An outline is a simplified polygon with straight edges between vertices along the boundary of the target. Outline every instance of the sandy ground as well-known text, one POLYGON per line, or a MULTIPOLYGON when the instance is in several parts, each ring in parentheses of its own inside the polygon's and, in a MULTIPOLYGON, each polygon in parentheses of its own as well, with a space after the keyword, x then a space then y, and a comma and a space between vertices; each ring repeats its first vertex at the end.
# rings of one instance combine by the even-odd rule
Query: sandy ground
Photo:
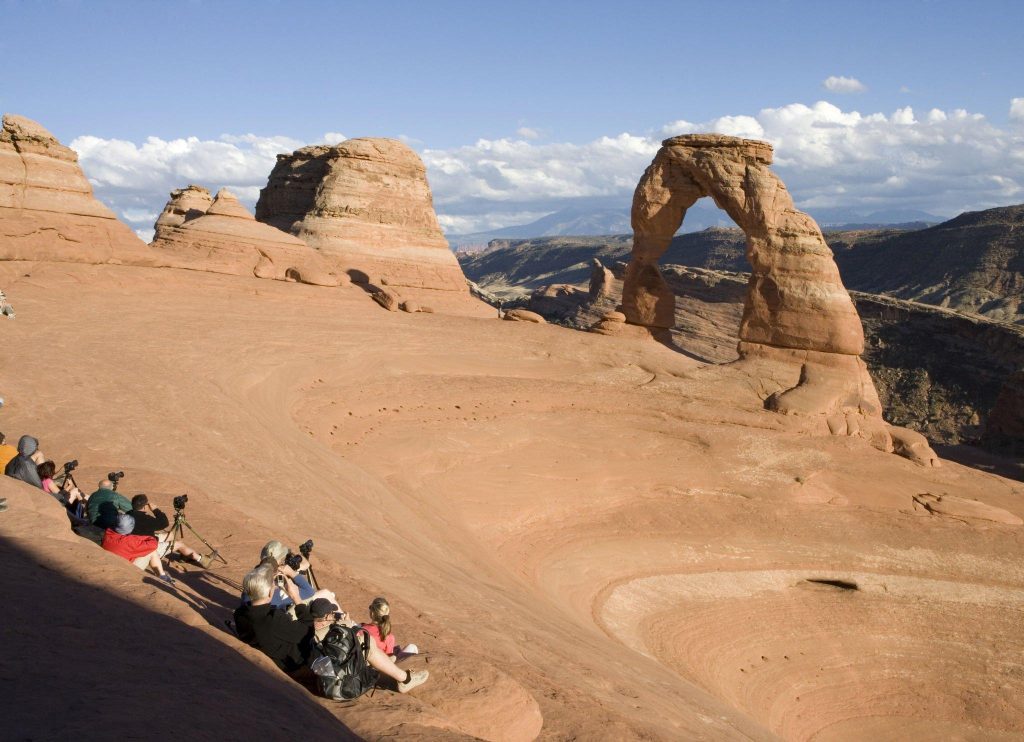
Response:
POLYGON ((78 482, 91 486, 112 468, 125 470, 124 492, 144 492, 169 511, 171 496, 189 492, 189 520, 229 561, 207 572, 172 564, 181 589, 169 592, 126 563, 69 534, 57 503, 8 479, 0 484, 12 507, 0 516, 5 592, 16 597, 2 629, 5 736, 16 738, 110 737, 223 739, 255 732, 268 737, 555 739, 1024 739, 1024 528, 997 520, 1024 515, 1024 484, 950 463, 932 471, 854 440, 808 435, 798 422, 763 410, 758 383, 733 366, 707 367, 650 340, 592 335, 556 327, 497 321, 491 308, 434 301, 442 314, 386 313, 357 288, 330 289, 172 270, 0 263, 0 283, 18 311, 17 321, 0 323, 0 429, 12 437, 31 432, 55 461, 79 458, 78 482), (313 537, 316 574, 357 617, 376 594, 390 598, 397 637, 426 651, 410 665, 431 670, 431 681, 408 696, 380 690, 349 705, 318 700, 224 630, 240 580, 267 539, 277 537, 293 545, 313 537), (952 517, 915 510, 913 496, 927 493, 981 501, 975 517, 952 517))

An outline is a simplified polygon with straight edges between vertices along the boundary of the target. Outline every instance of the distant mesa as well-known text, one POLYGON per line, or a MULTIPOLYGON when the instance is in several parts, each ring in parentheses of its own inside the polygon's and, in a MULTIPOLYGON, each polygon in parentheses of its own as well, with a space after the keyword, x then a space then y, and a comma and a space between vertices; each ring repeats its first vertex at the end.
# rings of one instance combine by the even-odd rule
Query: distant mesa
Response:
POLYGON ((208 191, 200 186, 191 185, 171 192, 171 198, 155 224, 156 235, 152 246, 158 252, 161 263, 168 266, 235 275, 294 281, 324 286, 338 286, 340 280, 321 257, 301 240, 256 220, 227 189, 222 189, 211 201, 208 191))
POLYGON ((423 163, 414 151, 399 141, 381 138, 358 138, 332 146, 322 145, 304 147, 290 154, 280 155, 256 206, 256 219, 300 238, 316 250, 337 270, 348 274, 357 282, 468 293, 466 281, 458 262, 449 249, 438 224, 423 163))
MULTIPOLYGON (((881 450, 894 451, 893 437, 883 420, 880 400, 862 358, 864 339, 862 324, 819 227, 810 216, 797 210, 784 184, 769 169, 774 151, 766 142, 712 134, 694 134, 666 139, 635 189, 632 214, 634 237, 632 256, 625 272, 622 305, 628 323, 654 328, 671 328, 675 322, 675 296, 657 267, 690 207, 701 198, 710 196, 745 233, 751 270, 739 333, 739 355, 756 376, 761 365, 798 367, 800 373, 767 398, 765 407, 782 413, 819 417, 832 434, 864 437, 881 450)), ((939 461, 923 441, 900 436, 897 451, 927 466, 939 461)), ((775 371, 764 371, 769 378, 775 378, 775 371)))
POLYGON ((62 144, 40 124, 20 116, 5 113, 0 132, 0 260, 41 260, 63 262, 106 263, 131 262, 145 251, 145 243, 109 209, 94 197, 91 186, 78 164, 77 153, 62 144))

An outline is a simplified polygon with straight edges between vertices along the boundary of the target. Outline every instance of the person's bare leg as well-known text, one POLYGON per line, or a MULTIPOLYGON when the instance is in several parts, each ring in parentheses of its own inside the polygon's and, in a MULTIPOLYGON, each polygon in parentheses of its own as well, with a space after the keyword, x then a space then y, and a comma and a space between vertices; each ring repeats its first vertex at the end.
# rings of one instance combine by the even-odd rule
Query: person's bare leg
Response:
POLYGON ((179 542, 175 544, 173 551, 178 554, 187 559, 198 562, 200 558, 200 554, 185 544, 179 542))
POLYGON ((149 562, 149 566, 157 575, 162 577, 165 575, 160 558, 155 551, 150 555, 149 562))
POLYGON ((375 642, 371 641, 369 651, 367 655, 367 661, 373 668, 385 675, 399 682, 405 682, 407 678, 407 674, 405 670, 400 669, 391 658, 386 655, 376 644, 375 642))

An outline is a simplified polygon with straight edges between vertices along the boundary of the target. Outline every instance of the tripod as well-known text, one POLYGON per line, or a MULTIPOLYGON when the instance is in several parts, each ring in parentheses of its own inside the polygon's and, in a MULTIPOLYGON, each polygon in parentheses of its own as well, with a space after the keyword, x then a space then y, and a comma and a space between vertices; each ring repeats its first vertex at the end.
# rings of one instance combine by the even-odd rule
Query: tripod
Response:
POLYGON ((183 527, 187 527, 201 542, 209 548, 211 552, 210 556, 214 557, 226 565, 227 561, 219 554, 218 550, 202 537, 191 525, 185 517, 183 509, 175 508, 175 513, 174 520, 169 531, 167 554, 173 553, 175 543, 179 538, 183 538, 183 527))

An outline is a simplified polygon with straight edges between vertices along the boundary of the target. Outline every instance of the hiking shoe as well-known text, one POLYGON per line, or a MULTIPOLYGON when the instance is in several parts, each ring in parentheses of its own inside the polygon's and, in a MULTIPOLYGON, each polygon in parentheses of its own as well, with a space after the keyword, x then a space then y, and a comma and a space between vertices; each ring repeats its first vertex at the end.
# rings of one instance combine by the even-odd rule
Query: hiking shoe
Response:
POLYGON ((175 580, 168 574, 158 575, 158 579, 169 585, 175 585, 175 580))
POLYGON ((398 691, 401 693, 406 693, 410 691, 414 688, 426 682, 429 676, 429 672, 426 670, 415 670, 410 672, 410 678, 408 682, 398 682, 398 691))
POLYGON ((208 569, 211 565, 213 561, 213 555, 202 555, 198 562, 203 568, 208 569))

